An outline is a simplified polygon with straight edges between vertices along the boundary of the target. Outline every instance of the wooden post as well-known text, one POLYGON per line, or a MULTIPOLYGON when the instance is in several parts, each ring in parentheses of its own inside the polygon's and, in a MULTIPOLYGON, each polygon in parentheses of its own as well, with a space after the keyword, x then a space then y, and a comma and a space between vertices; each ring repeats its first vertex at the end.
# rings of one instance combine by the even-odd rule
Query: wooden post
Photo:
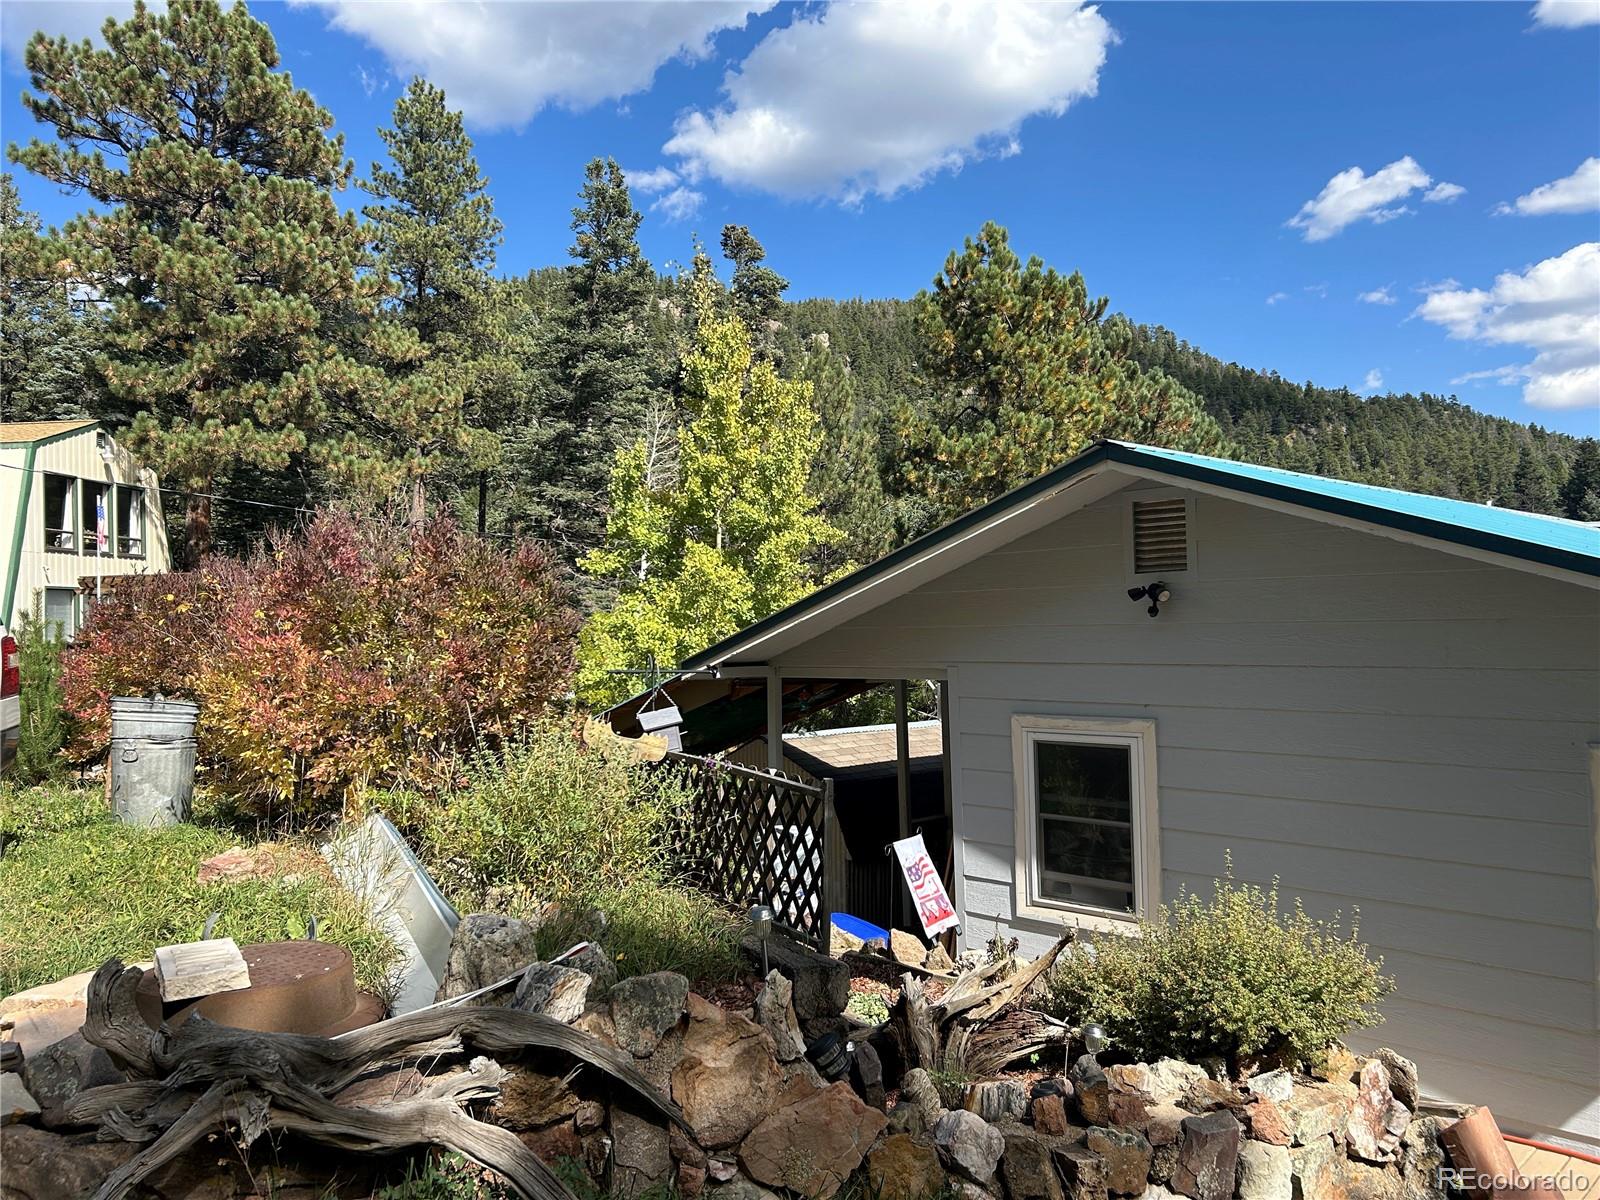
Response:
MULTIPOLYGON (((910 837, 909 798, 909 742, 907 692, 907 683, 903 678, 895 681, 894 701, 895 705, 896 776, 898 811, 898 839, 910 837)), ((902 926, 907 924, 907 894, 904 885, 896 887, 894 911, 897 915, 896 924, 902 926)), ((899 873, 896 867, 895 876, 898 880, 899 873)))
MULTIPOLYGON (((938 680, 938 706, 941 736, 941 769, 943 781, 944 812, 946 820, 947 849, 944 858, 946 869, 944 882, 954 904, 956 902, 957 880, 954 873, 955 849, 955 832, 953 816, 953 782, 949 696, 949 680, 938 680)), ((954 957, 957 946, 957 927, 951 927, 941 939, 947 951, 954 957)))
POLYGON ((823 871, 819 931, 821 952, 828 955, 831 945, 832 913, 844 910, 848 903, 848 854, 834 807, 834 780, 825 777, 822 781, 822 817, 823 871))

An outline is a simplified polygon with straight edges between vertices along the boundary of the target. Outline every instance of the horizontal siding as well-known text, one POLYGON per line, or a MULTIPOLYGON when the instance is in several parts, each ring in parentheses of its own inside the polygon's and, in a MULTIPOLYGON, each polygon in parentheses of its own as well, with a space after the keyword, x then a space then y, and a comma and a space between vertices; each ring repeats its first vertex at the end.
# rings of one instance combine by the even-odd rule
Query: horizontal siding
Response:
POLYGON ((1144 718, 1156 721, 1163 897, 1208 888, 1230 854, 1238 879, 1279 887, 1319 916, 1359 913, 1360 931, 1399 984, 1374 1038, 1420 1059, 1425 1090, 1447 1099, 1493 1103, 1505 1123, 1592 1139, 1600 1089, 1593 822, 1587 745, 1600 739, 1600 597, 1592 590, 1203 495, 1194 503, 1195 570, 1170 578, 1175 596, 1155 621, 1126 599, 1125 495, 1051 524, 785 653, 783 663, 869 667, 916 663, 954 667, 955 794, 963 840, 960 892, 969 943, 1007 932, 1035 951, 1049 943, 1057 923, 1015 918, 1011 716, 1018 713, 1144 718))

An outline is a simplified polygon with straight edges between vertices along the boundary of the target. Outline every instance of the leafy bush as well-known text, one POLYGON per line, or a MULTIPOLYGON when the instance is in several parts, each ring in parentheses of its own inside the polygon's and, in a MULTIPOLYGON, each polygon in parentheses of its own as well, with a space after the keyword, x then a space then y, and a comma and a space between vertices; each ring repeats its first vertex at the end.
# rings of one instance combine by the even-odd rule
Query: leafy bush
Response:
POLYGON ((94 968, 111 955, 130 962, 148 959, 155 947, 198 938, 210 912, 220 911, 217 933, 246 943, 304 936, 306 918, 317 917, 319 938, 351 949, 361 986, 386 995, 397 956, 394 945, 372 923, 361 903, 332 879, 320 857, 308 845, 286 842, 265 845, 274 867, 270 878, 198 883, 198 864, 237 843, 228 833, 191 824, 142 829, 114 821, 97 793, 81 789, 20 788, 0 786, 0 839, 7 843, 0 869, 0 912, 7 914, 0 940, 0 995, 94 968))
POLYGON ((638 764, 625 755, 586 747, 564 722, 545 718, 494 750, 480 749, 466 759, 457 783, 440 797, 394 794, 386 805, 405 828, 419 856, 447 896, 462 912, 489 908, 528 916, 552 900, 567 914, 541 931, 541 953, 554 953, 589 934, 588 909, 598 909, 609 921, 604 943, 624 976, 672 969, 696 979, 727 977, 737 970, 739 923, 711 898, 673 885, 666 850, 667 825, 685 798, 680 781, 670 770, 638 764))
POLYGON ((59 623, 47 623, 40 614, 40 602, 36 597, 33 613, 23 614, 14 633, 17 641, 20 661, 20 724, 14 770, 16 780, 22 783, 41 783, 60 776, 66 768, 60 754, 67 736, 61 680, 63 637, 59 623))
POLYGON ((1297 902, 1289 912, 1280 911, 1277 883, 1268 890, 1234 883, 1230 877, 1216 882, 1210 899, 1186 892, 1139 928, 1139 936, 1099 938, 1091 949, 1064 954, 1045 985, 1044 1007, 1056 1015, 1072 1021, 1097 1020, 1107 1028, 1115 1046, 1145 1061, 1165 1054, 1190 1060, 1220 1054, 1236 1067, 1247 1058, 1278 1058, 1288 1062, 1315 1061, 1353 1028, 1372 1026, 1381 1020, 1375 1006, 1394 986, 1358 939, 1358 928, 1343 935, 1338 923, 1313 920, 1297 902))
POLYGON ((110 696, 161 693, 197 699, 201 704, 200 753, 211 786, 267 810, 287 805, 296 814, 337 808, 359 785, 433 787, 446 777, 457 754, 480 740, 500 738, 563 692, 570 674, 577 620, 555 563, 531 543, 506 552, 442 519, 407 527, 341 510, 321 512, 302 532, 276 535, 244 564, 212 559, 190 574, 122 578, 92 614, 69 658, 65 684, 70 708, 84 726, 74 751, 85 759, 105 747, 110 696))

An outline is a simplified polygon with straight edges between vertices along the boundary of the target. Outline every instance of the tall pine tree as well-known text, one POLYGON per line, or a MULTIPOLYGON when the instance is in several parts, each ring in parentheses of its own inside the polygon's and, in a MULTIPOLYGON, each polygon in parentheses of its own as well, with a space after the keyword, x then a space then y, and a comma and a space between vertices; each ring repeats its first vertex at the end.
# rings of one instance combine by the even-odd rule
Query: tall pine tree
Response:
POLYGON ((1033 257, 1025 265, 1010 248, 1006 231, 992 222, 948 259, 932 290, 918 297, 918 324, 925 365, 940 399, 929 409, 904 415, 909 428, 908 482, 931 500, 933 517, 947 519, 1057 466, 1097 438, 1120 438, 1187 450, 1217 453, 1224 445, 1220 429, 1192 394, 1159 372, 1143 370, 1132 357, 1131 331, 1124 321, 1105 322, 1106 298, 1091 299, 1081 275, 1062 276, 1033 257))
POLYGON ((862 404, 848 363, 831 350, 826 333, 814 337, 800 364, 799 376, 810 384, 819 428, 820 450, 812 466, 810 492, 817 498, 820 514, 841 532, 839 540, 818 544, 813 561, 818 578, 827 579, 850 567, 874 560, 893 548, 895 533, 894 506, 884 490, 877 429, 862 404))
MULTIPOLYGON (((502 230, 460 113, 448 108, 443 90, 417 77, 395 104, 393 129, 379 129, 393 166, 373 163, 370 179, 359 185, 379 202, 365 207, 376 268, 393 284, 394 297, 385 314, 413 332, 428 352, 417 368, 439 389, 460 395, 465 419, 417 429, 398 427, 390 432, 396 440, 426 440, 439 469, 472 476, 489 465, 494 441, 492 432, 508 405, 513 368, 500 361, 508 338, 491 275, 502 230)), ((413 516, 422 516, 424 475, 415 477, 413 516)))
POLYGON ((766 250, 746 226, 728 224, 722 229, 721 244, 723 255, 734 265, 728 291, 734 308, 750 333, 753 344, 764 357, 777 358, 776 328, 783 308, 782 295, 789 286, 789 281, 765 264, 766 250))
POLYGON ((66 224, 58 254, 110 303, 106 379, 114 397, 136 412, 126 442, 152 467, 192 492, 185 514, 185 549, 191 562, 211 546, 211 492, 235 465, 277 472, 305 459, 349 485, 380 494, 430 470, 434 454, 425 443, 398 445, 375 436, 396 428, 437 429, 459 419, 459 398, 404 369, 426 353, 409 331, 370 322, 382 281, 358 275, 366 240, 354 217, 339 212, 331 195, 351 174, 330 115, 282 71, 271 32, 239 3, 225 13, 216 0, 174 0, 160 15, 137 3, 131 19, 104 25, 105 48, 36 35, 25 52, 33 89, 22 102, 55 137, 10 149, 12 159, 48 180, 106 205, 66 224))
POLYGON ((618 454, 610 485, 611 507, 604 543, 584 559, 584 571, 613 582, 618 590, 613 604, 591 616, 580 635, 578 695, 586 704, 601 706, 622 699, 647 682, 652 669, 667 670, 685 656, 801 597, 814 582, 808 564, 818 545, 836 539, 838 534, 818 513, 807 483, 820 440, 808 383, 780 379, 771 363, 755 358, 747 330, 737 318, 712 316, 710 290, 701 286, 695 349, 684 359, 684 422, 677 431, 673 469, 665 476, 655 474, 651 443, 642 437, 618 454))
POLYGON ((74 282, 47 253, 38 216, 22 208, 12 175, 0 172, 0 419, 9 421, 102 415, 102 382, 96 366, 102 323, 98 307, 86 296, 76 295, 74 282))

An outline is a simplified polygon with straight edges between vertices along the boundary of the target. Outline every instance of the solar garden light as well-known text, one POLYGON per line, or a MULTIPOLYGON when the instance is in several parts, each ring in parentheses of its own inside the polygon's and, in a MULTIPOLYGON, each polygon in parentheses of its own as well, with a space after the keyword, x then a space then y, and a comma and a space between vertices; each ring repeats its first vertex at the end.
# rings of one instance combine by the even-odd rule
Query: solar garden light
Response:
POLYGON ((1098 1023, 1088 1023, 1082 1027, 1081 1033, 1085 1046, 1086 1051, 1097 1060, 1098 1053, 1104 1050, 1110 1043, 1110 1039, 1104 1027, 1098 1023))
POLYGON ((769 905, 757 904, 750 908, 747 915, 749 931, 760 941, 762 958, 763 978, 770 973, 767 940, 771 933, 776 913, 769 905))

